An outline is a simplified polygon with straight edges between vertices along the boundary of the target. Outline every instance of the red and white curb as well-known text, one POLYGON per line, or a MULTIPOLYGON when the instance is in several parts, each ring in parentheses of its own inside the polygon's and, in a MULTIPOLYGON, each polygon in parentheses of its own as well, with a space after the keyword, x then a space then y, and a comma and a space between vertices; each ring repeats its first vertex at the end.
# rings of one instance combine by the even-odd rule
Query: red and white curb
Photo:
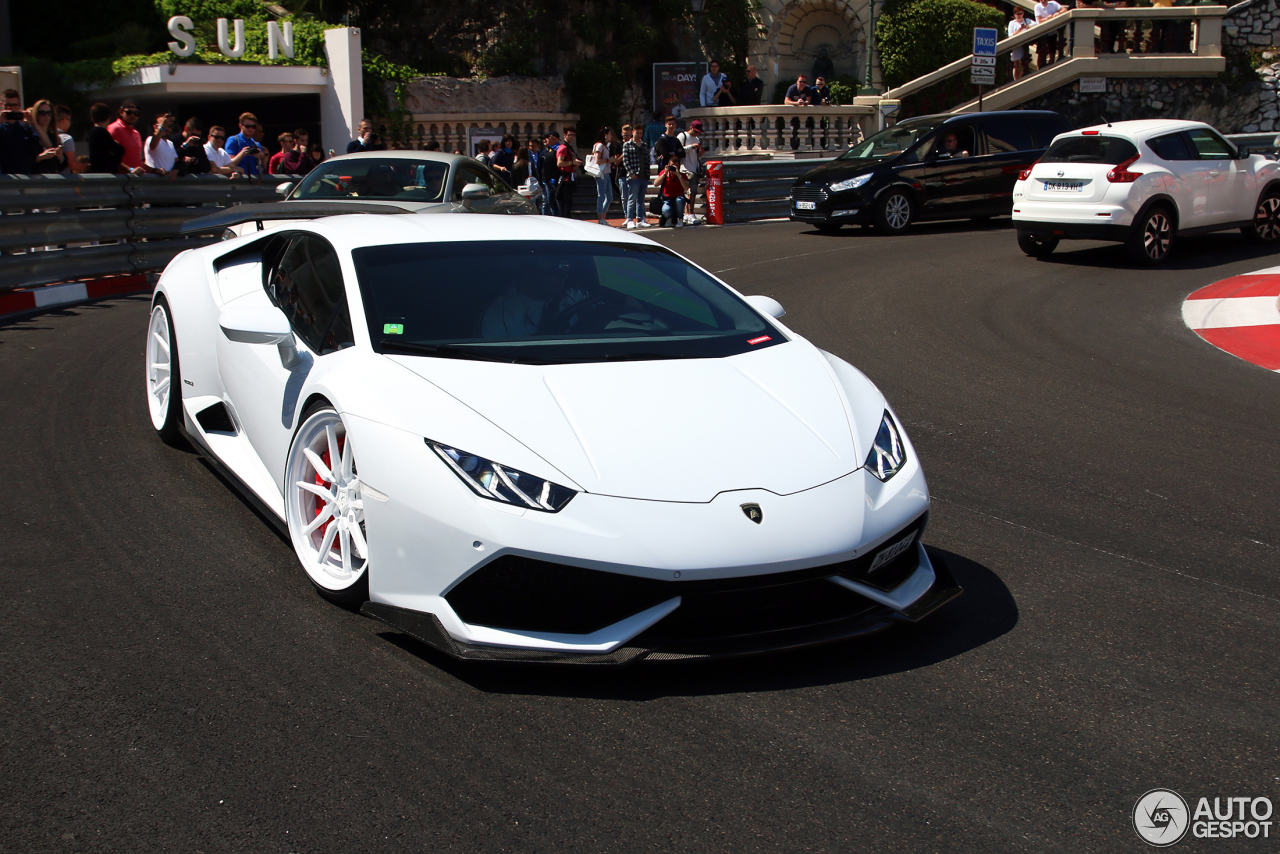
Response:
POLYGON ((0 320, 6 316, 45 308, 97 299, 151 291, 151 286, 145 274, 132 274, 87 281, 68 283, 13 291, 0 295, 0 320))
POLYGON ((1192 293, 1182 305, 1183 321, 1204 340, 1228 353, 1272 371, 1280 371, 1280 267, 1274 267, 1220 281, 1192 293))

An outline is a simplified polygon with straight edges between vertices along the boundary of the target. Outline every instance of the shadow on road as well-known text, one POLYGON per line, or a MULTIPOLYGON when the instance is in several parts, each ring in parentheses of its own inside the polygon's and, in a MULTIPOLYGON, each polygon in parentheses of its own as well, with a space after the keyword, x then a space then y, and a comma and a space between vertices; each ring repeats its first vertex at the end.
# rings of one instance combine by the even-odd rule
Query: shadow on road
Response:
POLYGON ((1114 269, 1127 267, 1137 271, 1197 270, 1223 266, 1231 263, 1257 259, 1260 268, 1272 265, 1276 250, 1275 245, 1258 245, 1247 242, 1242 235, 1225 232, 1189 236, 1178 239, 1168 261, 1155 267, 1138 264, 1129 259, 1123 244, 1067 241, 1060 243, 1055 252, 1038 260, 1042 263, 1114 269))
POLYGON ((729 694, 781 690, 849 682, 929 667, 980 647, 1011 631, 1018 622, 1018 609, 1013 596, 998 576, 986 567, 958 555, 938 549, 930 550, 944 559, 966 593, 920 624, 896 626, 881 634, 815 648, 730 660, 643 663, 619 668, 459 662, 404 634, 381 632, 380 637, 484 692, 642 701, 664 697, 729 694))
MULTIPOLYGON (((913 223, 903 236, 976 232, 985 232, 1005 230, 1013 231, 1013 219, 1007 217, 934 221, 913 223)), ((835 240, 862 237, 872 237, 884 241, 891 241, 898 236, 883 234, 870 225, 857 226, 847 225, 837 231, 824 233, 812 228, 801 232, 803 236, 835 240)))

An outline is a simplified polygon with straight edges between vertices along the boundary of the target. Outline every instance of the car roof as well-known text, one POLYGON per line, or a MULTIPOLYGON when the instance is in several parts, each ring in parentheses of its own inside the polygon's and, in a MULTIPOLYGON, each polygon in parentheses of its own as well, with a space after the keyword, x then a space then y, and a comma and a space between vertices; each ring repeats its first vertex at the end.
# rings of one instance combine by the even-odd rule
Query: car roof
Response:
POLYGON ((367 159, 371 158, 416 160, 414 161, 432 161, 450 163, 461 161, 479 162, 473 158, 463 155, 450 153, 414 150, 388 150, 386 151, 375 151, 336 155, 323 161, 324 164, 342 160, 367 159))
POLYGON ((277 231, 311 231, 325 238, 337 248, 351 251, 362 247, 422 243, 502 240, 507 241, 549 241, 553 240, 620 243, 655 247, 659 244, 627 231, 599 225, 589 221, 555 217, 475 213, 462 216, 352 214, 300 221, 277 231))
POLYGON ((910 121, 931 120, 941 120, 945 124, 982 120, 993 117, 1013 116, 1017 117, 1038 116, 1051 116, 1064 119, 1058 112, 1047 110, 1008 110, 1004 111, 988 111, 980 113, 938 114, 912 117, 904 120, 899 124, 910 121))
POLYGON ((1156 119, 1157 120, 1133 120, 1099 124, 1071 131, 1072 134, 1090 131, 1112 135, 1121 135, 1140 142, 1151 137, 1167 133, 1198 128, 1214 129, 1206 123, 1197 121, 1156 119))

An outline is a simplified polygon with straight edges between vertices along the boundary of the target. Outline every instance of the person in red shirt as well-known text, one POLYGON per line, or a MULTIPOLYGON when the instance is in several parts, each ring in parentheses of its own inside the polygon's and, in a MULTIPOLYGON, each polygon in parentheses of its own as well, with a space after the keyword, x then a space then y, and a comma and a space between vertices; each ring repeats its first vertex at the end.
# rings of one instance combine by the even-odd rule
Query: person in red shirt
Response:
POLYGON ((143 142, 139 131, 134 127, 139 117, 138 107, 133 100, 125 100, 119 108, 117 120, 111 123, 107 129, 112 138, 125 149, 121 162, 121 172, 133 171, 141 174, 148 171, 143 158, 143 142))
POLYGON ((304 175, 314 168, 314 164, 299 144, 296 137, 292 134, 286 132, 279 135, 278 141, 282 149, 270 158, 269 169, 269 174, 304 175))
POLYGON ((280 151, 270 157, 268 169, 269 174, 284 174, 285 172, 281 167, 286 155, 293 151, 295 144, 295 139, 292 133, 284 132, 277 137, 280 147, 280 151))

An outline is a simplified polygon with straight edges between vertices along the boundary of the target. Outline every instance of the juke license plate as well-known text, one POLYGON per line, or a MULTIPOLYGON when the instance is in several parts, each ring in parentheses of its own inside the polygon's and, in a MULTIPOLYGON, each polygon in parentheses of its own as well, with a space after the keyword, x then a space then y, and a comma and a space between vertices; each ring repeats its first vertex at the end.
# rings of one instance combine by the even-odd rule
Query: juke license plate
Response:
POLYGON ((795 201, 795 208, 799 210, 816 210, 816 202, 810 201, 795 201))
POLYGON ((1073 181, 1044 181, 1044 190, 1050 192, 1073 192, 1078 193, 1083 191, 1083 182, 1073 181))

